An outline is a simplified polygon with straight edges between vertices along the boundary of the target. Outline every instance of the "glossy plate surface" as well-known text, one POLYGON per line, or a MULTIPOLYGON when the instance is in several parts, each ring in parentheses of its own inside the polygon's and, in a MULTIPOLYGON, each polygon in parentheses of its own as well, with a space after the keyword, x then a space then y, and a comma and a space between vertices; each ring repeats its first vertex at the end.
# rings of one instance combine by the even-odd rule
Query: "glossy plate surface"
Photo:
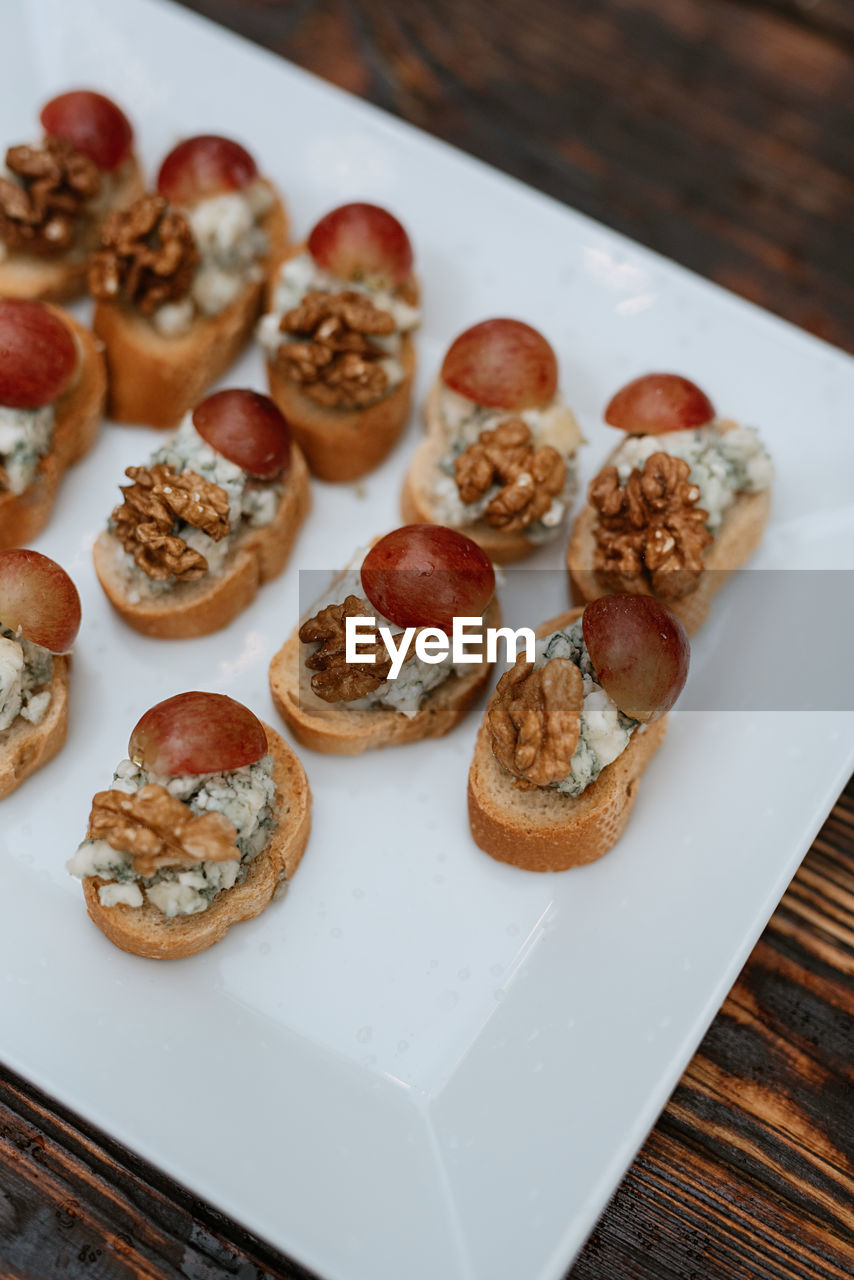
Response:
MULTIPOLYGON (((205 955, 165 967, 118 953, 91 925, 64 863, 83 833, 92 793, 107 783, 142 710, 183 688, 204 686, 239 698, 270 720, 266 665, 297 617, 300 569, 333 569, 359 545, 396 524, 398 486, 422 427, 415 419, 394 457, 359 486, 315 486, 315 506, 287 573, 225 632, 197 642, 153 643, 113 619, 93 577, 89 549, 116 497, 124 466, 144 461, 157 439, 148 430, 106 426, 95 452, 66 479, 49 529, 36 545, 71 571, 84 598, 84 626, 75 652, 71 733, 64 753, 2 805, 0 955, 4 984, 0 1054, 10 1065, 264 1237, 333 1280, 550 1280, 563 1274, 662 1106, 854 764, 854 716, 849 712, 680 712, 645 779, 628 834, 601 863, 560 877, 530 876, 487 859, 468 838, 464 782, 478 715, 446 739, 348 761, 302 753, 315 797, 314 836, 287 898, 205 955)), ((4 7, 0 138, 32 137, 40 103, 66 86, 91 85, 115 96, 133 118, 148 172, 181 135, 220 131, 244 141, 286 194, 298 235, 329 207, 357 198, 388 205, 411 231, 426 299, 418 394, 422 397, 451 337, 492 314, 519 316, 546 332, 561 361, 562 385, 589 438, 582 465, 585 484, 615 440, 599 417, 614 388, 649 368, 678 369, 707 389, 722 411, 760 425, 779 465, 774 515, 760 562, 769 567, 853 567, 854 362, 566 209, 178 9, 142 0, 37 0, 4 7)), ((535 622, 566 607, 561 578, 545 574, 535 622)), ((233 372, 228 383, 264 388, 260 356, 252 352, 233 372)), ((536 565, 557 566, 560 548, 539 554, 536 565)))

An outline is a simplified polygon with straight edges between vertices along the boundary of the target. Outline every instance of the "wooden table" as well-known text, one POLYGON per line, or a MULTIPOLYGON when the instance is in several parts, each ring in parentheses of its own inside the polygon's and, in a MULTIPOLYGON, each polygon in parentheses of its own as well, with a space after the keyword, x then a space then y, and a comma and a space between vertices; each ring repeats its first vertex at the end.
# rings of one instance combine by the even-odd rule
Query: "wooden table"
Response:
MULTIPOLYGON (((822 336, 854 352, 854 3, 845 0, 409 0, 187 0, 191 6, 822 336)), ((842 1280, 854 1272, 854 781, 830 816, 661 1118, 571 1272, 574 1280, 842 1280)), ((305 1273, 21 1081, 0 1074, 0 1276, 5 1280, 297 1277, 305 1273)))

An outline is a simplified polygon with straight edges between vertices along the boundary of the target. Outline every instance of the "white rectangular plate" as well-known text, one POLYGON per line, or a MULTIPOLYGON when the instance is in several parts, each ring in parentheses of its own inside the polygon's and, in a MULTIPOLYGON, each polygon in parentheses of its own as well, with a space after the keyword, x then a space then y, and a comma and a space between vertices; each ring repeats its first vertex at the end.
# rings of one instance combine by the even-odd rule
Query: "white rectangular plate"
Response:
MULTIPOLYGON (((226 691, 271 718, 266 664, 296 620, 299 568, 332 569, 372 536, 398 523, 396 495, 420 426, 415 420, 394 456, 361 486, 315 486, 315 506, 286 574, 225 632, 193 643, 160 643, 135 636, 111 615, 94 578, 88 549, 116 500, 123 468, 148 457, 154 433, 107 425, 94 453, 68 477, 40 547, 70 569, 84 597, 84 627, 75 655, 71 733, 63 754, 2 805, 0 936, 4 993, 0 1055, 15 1069, 285 1251, 333 1280, 548 1279, 562 1275, 652 1124, 853 765, 854 716, 847 713, 684 712, 673 716, 669 739, 649 770, 627 835, 599 864, 560 876, 532 876, 490 861, 469 839, 464 785, 478 714, 445 740, 348 760, 302 754, 315 796, 314 835, 287 898, 203 956, 166 966, 119 954, 86 919, 80 888, 62 869, 84 831, 91 795, 108 782, 138 715, 153 702, 189 686, 226 691)), ((245 141, 286 195, 298 235, 334 204, 365 197, 395 209, 412 233, 426 300, 418 392, 423 396, 448 340, 468 324, 493 314, 519 315, 544 330, 559 352, 563 388, 589 439, 582 463, 585 484, 610 447, 600 408, 617 385, 647 368, 676 368, 706 386, 723 411, 760 425, 779 465, 774 513, 761 564, 839 567, 853 551, 854 362, 567 209, 178 9, 139 0, 35 0, 3 4, 1 139, 32 137, 38 104, 65 86, 99 85, 130 110, 149 167, 183 134, 220 131, 245 141)), ((260 357, 248 354, 227 381, 264 388, 260 357)), ((536 622, 566 607, 559 575, 550 575, 536 622)), ((560 547, 535 562, 557 566, 560 547)))

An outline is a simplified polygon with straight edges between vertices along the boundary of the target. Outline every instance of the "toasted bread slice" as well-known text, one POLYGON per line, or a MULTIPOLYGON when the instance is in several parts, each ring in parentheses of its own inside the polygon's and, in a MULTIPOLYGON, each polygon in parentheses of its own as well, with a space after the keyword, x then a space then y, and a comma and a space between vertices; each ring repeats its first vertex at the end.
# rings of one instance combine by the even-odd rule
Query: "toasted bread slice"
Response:
POLYGON ((105 344, 109 376, 109 414, 115 421, 145 424, 157 428, 174 428, 187 410, 201 400, 209 386, 228 369, 248 341, 261 308, 269 262, 280 256, 287 239, 288 221, 282 202, 277 198, 262 222, 270 241, 270 255, 260 263, 263 278, 248 281, 239 296, 215 317, 197 317, 183 334, 163 335, 136 310, 123 304, 100 302, 96 303, 92 328, 105 344))
MULTIPOLYGON (((447 451, 443 434, 432 433, 417 446, 401 492, 401 512, 405 524, 419 523, 442 524, 442 520, 435 510, 432 486, 438 464, 447 451)), ((475 541, 494 562, 501 564, 513 563, 533 553, 538 546, 521 531, 507 532, 495 529, 482 519, 470 524, 455 527, 463 534, 475 541)))
MULTIPOLYGON (((345 703, 328 703, 317 696, 311 687, 311 670, 304 665, 309 647, 300 642, 297 627, 285 644, 274 656, 270 665, 270 686, 275 705, 298 742, 324 754, 356 755, 370 749, 444 736, 459 723, 488 684, 491 664, 484 661, 463 676, 452 676, 427 694, 418 713, 412 719, 391 708, 353 709, 345 703)), ((497 599, 493 598, 485 614, 487 627, 500 626, 500 609, 497 599)))
MULTIPOLYGON (((679 618, 689 635, 695 633, 708 617, 714 597, 732 573, 749 559, 759 545, 769 516, 771 502, 770 489, 752 494, 740 493, 725 515, 719 531, 704 553, 705 568, 694 591, 678 600, 666 602, 679 618)), ((576 518, 572 531, 567 554, 571 599, 574 604, 584 604, 610 593, 611 589, 602 584, 593 568, 597 514, 589 503, 576 518)), ((645 582, 639 582, 638 591, 644 594, 654 594, 645 582)))
POLYGON ((8 730, 0 732, 0 799, 10 794, 26 779, 55 756, 61 749, 66 739, 68 724, 68 693, 70 656, 55 656, 53 674, 50 686, 52 697, 47 713, 39 725, 33 725, 19 716, 8 730))
MULTIPOLYGON (((85 294, 89 255, 96 245, 100 222, 93 220, 82 242, 63 254, 41 255, 13 250, 0 261, 0 296, 52 302, 65 302, 85 294)), ((132 204, 144 191, 142 175, 136 157, 131 155, 115 173, 116 187, 107 212, 132 204)))
POLYGON ((294 753, 275 730, 265 724, 269 749, 274 758, 274 778, 280 799, 279 822, 267 847, 254 858, 244 881, 218 894, 207 909, 196 914, 169 918, 147 901, 140 907, 116 906, 106 907, 101 904, 98 891, 105 882, 97 876, 83 879, 85 901, 90 918, 112 943, 123 951, 150 959, 178 959, 199 953, 221 940, 232 925, 255 917, 270 904, 283 879, 291 881, 307 845, 311 823, 311 792, 303 767, 294 753))
MULTIPOLYGON (((303 451, 312 474, 328 482, 346 482, 356 480, 378 466, 394 447, 406 424, 410 410, 415 364, 415 347, 410 335, 404 333, 399 357, 404 373, 402 381, 386 396, 363 409, 348 410, 322 407, 304 394, 297 383, 285 375, 274 361, 267 360, 267 369, 270 395, 286 418, 293 434, 303 451)), ((305 244, 299 244, 283 255, 270 277, 269 298, 273 297, 279 267, 283 262, 305 250, 305 244)), ((412 297, 417 302, 417 290, 412 297)))
POLYGON ((311 501, 307 467, 298 446, 292 445, 291 466, 280 502, 272 523, 258 528, 247 528, 238 535, 223 572, 173 586, 167 593, 145 599, 131 599, 122 568, 122 545, 114 536, 105 530, 100 534, 92 549, 97 577, 110 602, 125 622, 144 635, 165 639, 186 639, 209 634, 226 626, 254 599, 260 586, 282 572, 291 552, 297 533, 309 510, 311 501))
POLYGON ((34 480, 22 494, 0 491, 0 548, 27 545, 42 531, 48 522, 60 483, 67 469, 85 455, 94 444, 104 412, 107 389, 105 364, 100 344, 89 331, 68 314, 55 307, 51 307, 73 334, 79 350, 79 364, 73 383, 55 405, 55 425, 50 450, 39 462, 34 480))
MULTIPOLYGON (((477 845, 495 859, 531 871, 561 871, 597 860, 615 844, 625 827, 635 799, 640 777, 666 734, 666 716, 641 730, 635 730, 626 749, 577 797, 565 797, 553 789, 522 790, 514 785, 514 778, 494 757, 490 732, 485 716, 477 737, 468 783, 468 805, 471 831, 477 845)), ((537 627, 538 638, 571 624, 583 611, 575 608, 537 627)))

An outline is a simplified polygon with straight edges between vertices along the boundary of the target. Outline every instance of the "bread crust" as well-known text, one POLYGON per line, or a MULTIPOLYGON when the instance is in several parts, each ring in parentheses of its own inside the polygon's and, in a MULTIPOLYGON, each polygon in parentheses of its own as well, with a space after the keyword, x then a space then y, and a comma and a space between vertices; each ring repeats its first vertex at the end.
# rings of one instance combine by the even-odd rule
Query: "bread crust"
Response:
POLYGON ((307 466, 299 448, 292 444, 291 465, 282 497, 273 520, 269 525, 244 530, 238 537, 224 572, 174 586, 166 595, 134 601, 129 598, 125 579, 117 567, 122 548, 118 540, 106 530, 100 534, 93 548, 93 560, 98 579, 111 604, 126 623, 142 634, 161 639, 185 639, 207 635, 228 625, 256 596, 260 586, 281 573, 287 562, 298 532, 310 508, 311 500, 307 466))
MULTIPOLYGON (((492 751, 491 736, 485 715, 478 733, 468 781, 468 808, 472 835, 478 846, 493 858, 532 872, 561 871, 595 861, 611 848, 622 834, 635 800, 640 777, 666 734, 666 716, 633 735, 625 751, 611 764, 577 797, 564 797, 553 789, 522 790, 514 786, 511 774, 499 764, 492 751)), ((538 638, 566 627, 584 612, 577 608, 557 616, 537 628, 538 638)))
POLYGON ((296 755, 273 728, 265 724, 270 752, 274 759, 274 778, 280 798, 280 821, 267 848, 255 857, 243 882, 219 893, 207 909, 197 914, 169 919, 148 901, 138 908, 123 906, 105 907, 100 903, 98 889, 106 882, 98 877, 87 877, 82 882, 87 910, 91 919, 112 943, 122 950, 148 959, 179 959, 199 953, 223 938, 232 925, 253 918, 270 904, 283 877, 290 881, 305 851, 311 828, 311 792, 305 772, 296 755))
MULTIPOLYGON (((433 481, 438 464, 447 451, 447 435, 439 413, 441 380, 437 378, 430 390, 424 407, 424 420, 427 436, 417 447, 403 483, 400 502, 402 517, 405 523, 444 523, 436 514, 433 496, 433 481)), ((514 563, 535 553, 542 545, 525 536, 524 531, 504 531, 496 529, 482 519, 468 524, 454 527, 477 543, 494 562, 501 564, 514 563)))
MULTIPOLYGON (((299 640, 298 626, 272 660, 269 674, 272 697, 278 711, 299 743, 321 753, 353 756, 367 750, 444 736, 458 724, 481 694, 489 681, 491 664, 482 662, 464 676, 452 676, 427 695, 416 715, 410 718, 390 708, 352 710, 344 703, 326 703, 315 694, 310 683, 312 672, 304 665, 308 647, 299 640)), ((500 626, 500 606, 494 597, 485 614, 488 627, 500 626)))
MULTIPOLYGON (((288 421, 295 438, 303 450, 312 474, 325 481, 341 483, 355 480, 376 468, 391 451, 400 437, 409 416, 415 367, 415 346, 410 334, 403 334, 400 357, 404 373, 402 381, 388 394, 366 408, 352 410, 327 408, 318 404, 305 395, 295 381, 287 377, 273 360, 266 361, 270 395, 288 421)), ((279 268, 287 259, 304 251, 306 244, 300 244, 283 255, 271 275, 268 302, 270 306, 279 268)))
POLYGON ((109 378, 109 416, 117 422, 141 423, 163 429, 175 427, 185 412, 202 399, 209 386, 229 368, 250 337, 260 311, 270 262, 281 255, 288 233, 288 217, 278 196, 263 222, 271 245, 269 256, 261 262, 262 279, 248 282, 235 300, 215 317, 197 317, 186 332, 170 336, 159 333, 138 311, 121 303, 97 302, 92 327, 105 344, 109 378))
POLYGON ((104 412, 107 390, 105 362, 100 345, 91 332, 66 312, 50 304, 49 308, 72 333, 79 350, 79 361, 74 382, 55 404, 55 425, 49 452, 39 461, 34 480, 23 493, 16 495, 8 491, 0 493, 0 549, 29 544, 44 528, 48 522, 60 483, 67 470, 90 450, 95 442, 104 412))
POLYGON ((66 655, 54 657, 53 675, 50 686, 52 697, 48 711, 40 724, 34 726, 19 716, 9 729, 0 733, 0 800, 12 793, 29 777, 57 754, 65 743, 68 725, 68 690, 71 658, 66 655))
MULTIPOLYGON (((85 293, 90 250, 96 247, 100 224, 94 222, 85 244, 63 255, 47 256, 12 250, 0 263, 0 296, 58 303, 70 301, 85 293)), ((121 208, 133 202, 143 193, 144 187, 141 171, 136 156, 132 155, 122 166, 126 171, 120 174, 116 192, 109 210, 121 208)))
MULTIPOLYGON (((679 600, 667 602, 672 611, 679 617, 689 635, 694 634, 707 619, 715 596, 732 573, 749 559, 759 545, 769 516, 771 501, 770 489, 755 494, 739 493, 726 514, 717 535, 704 553, 705 568, 694 591, 679 600)), ((611 589, 602 584, 592 567, 595 549, 596 510, 589 503, 582 510, 574 522, 567 553, 571 601, 576 604, 585 604, 610 593, 611 589)), ((637 588, 639 594, 654 594, 646 582, 640 581, 637 588)))

